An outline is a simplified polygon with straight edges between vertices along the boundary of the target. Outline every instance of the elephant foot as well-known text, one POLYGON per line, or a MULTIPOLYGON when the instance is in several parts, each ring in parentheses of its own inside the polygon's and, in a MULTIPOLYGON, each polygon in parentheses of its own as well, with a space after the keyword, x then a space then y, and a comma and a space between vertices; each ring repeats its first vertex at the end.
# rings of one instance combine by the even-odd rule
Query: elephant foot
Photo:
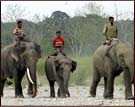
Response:
POLYGON ((124 99, 128 100, 134 100, 134 97, 133 96, 129 96, 124 99))
POLYGON ((28 95, 33 98, 36 96, 36 93, 31 92, 33 91, 30 92, 29 90, 28 95))
POLYGON ((103 97, 106 99, 113 99, 113 97, 111 96, 107 96, 109 97, 103 97))
POLYGON ((36 96, 36 92, 32 94, 31 97, 34 98, 36 96))
POLYGON ((66 98, 66 95, 62 95, 58 94, 58 97, 61 98, 66 98))
POLYGON ((51 92, 50 94, 50 98, 55 98, 55 92, 51 92))
POLYGON ((90 97, 95 97, 97 95, 92 95, 91 93, 90 97))
POLYGON ((70 97, 69 89, 66 93, 66 96, 69 97, 70 97))
POLYGON ((70 94, 67 94, 66 97, 70 97, 70 94))
POLYGON ((32 95, 33 93, 33 91, 28 91, 28 95, 32 95))
POLYGON ((51 95, 50 98, 55 98, 55 95, 51 95))
POLYGON ((37 94, 37 90, 33 89, 35 90, 28 90, 28 93, 27 93, 30 97, 34 98, 37 94))
POLYGON ((16 95, 15 98, 24 98, 24 96, 22 95, 16 95))
POLYGON ((66 96, 65 95, 61 95, 60 98, 66 98, 66 96))
POLYGON ((60 92, 59 88, 57 93, 58 97, 60 97, 60 92))
POLYGON ((107 99, 113 99, 113 95, 104 95, 104 98, 107 99))
POLYGON ((95 92, 94 92, 90 90, 90 97, 95 97, 96 96, 95 92))

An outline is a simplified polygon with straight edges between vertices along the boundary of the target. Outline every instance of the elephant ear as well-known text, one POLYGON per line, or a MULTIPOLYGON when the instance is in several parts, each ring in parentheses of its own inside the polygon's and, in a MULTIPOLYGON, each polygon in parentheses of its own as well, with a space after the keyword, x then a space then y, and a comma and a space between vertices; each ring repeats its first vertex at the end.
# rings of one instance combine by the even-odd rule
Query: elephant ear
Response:
POLYGON ((77 66, 77 62, 73 61, 72 62, 72 66, 71 70, 72 72, 75 71, 75 70, 77 66))
POLYGON ((126 67, 125 60, 124 61, 124 56, 123 55, 119 55, 118 58, 118 64, 122 67, 126 67))
POLYGON ((20 45, 14 46, 11 48, 11 57, 17 62, 18 62, 20 58, 20 54, 21 54, 25 51, 26 47, 27 46, 23 43, 18 44, 20 45))
POLYGON ((40 45, 34 44, 35 45, 35 49, 39 58, 41 57, 41 52, 40 45))

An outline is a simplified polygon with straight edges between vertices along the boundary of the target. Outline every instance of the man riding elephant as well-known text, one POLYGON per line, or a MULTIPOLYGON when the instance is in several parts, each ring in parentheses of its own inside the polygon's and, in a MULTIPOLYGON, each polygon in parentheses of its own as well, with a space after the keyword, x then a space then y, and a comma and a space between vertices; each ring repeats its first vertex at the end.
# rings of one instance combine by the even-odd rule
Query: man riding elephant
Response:
POLYGON ((105 41, 103 44, 103 45, 107 45, 108 47, 106 50, 105 54, 107 55, 110 49, 118 43, 118 38, 117 37, 118 33, 117 26, 114 22, 114 17, 110 16, 109 19, 109 23, 105 24, 103 31, 103 33, 105 37, 106 40, 105 41))
MULTIPOLYGON (((18 63, 20 58, 21 57, 14 52, 18 51, 16 49, 18 48, 15 48, 19 46, 18 45, 22 46, 21 45, 25 43, 23 42, 31 42, 27 39, 26 38, 22 28, 22 21, 20 20, 16 22, 18 23, 17 24, 14 30, 13 29, 13 34, 15 38, 15 41, 7 47, 10 47, 8 48, 13 47, 12 51, 11 49, 12 53, 11 56, 15 59, 16 63, 18 63)), ((7 77, 8 84, 11 84, 11 80, 8 78, 7 77)))
POLYGON ((52 42, 53 42, 53 46, 55 51, 52 55, 53 56, 57 56, 58 52, 60 52, 65 56, 67 55, 63 52, 64 46, 64 38, 61 38, 61 31, 57 31, 56 33, 56 37, 54 38, 52 42))
POLYGON ((37 44, 32 42, 24 42, 24 44, 17 45, 14 47, 9 47, 5 46, 5 47, 1 49, 1 78, 0 93, 2 97, 3 95, 4 85, 6 81, 8 82, 10 81, 12 83, 11 79, 14 79, 15 91, 15 97, 18 98, 22 98, 24 97, 23 94, 21 82, 22 82, 22 78, 24 77, 25 73, 26 72, 29 82, 28 90, 28 94, 32 97, 35 97, 37 92, 37 80, 36 71, 38 59, 41 58, 41 52, 40 45, 37 44), (18 56, 14 56, 19 59, 17 63, 16 60, 12 55, 13 54, 18 56), (18 58, 19 57, 21 58, 18 58))
POLYGON ((132 93, 132 83, 134 83, 134 51, 132 46, 129 42, 125 41, 118 40, 118 41, 117 45, 113 46, 109 51, 107 56, 105 55, 105 51, 107 46, 105 45, 100 45, 96 50, 94 53, 93 58, 93 78, 91 86, 90 91, 91 96, 94 97, 96 96, 96 91, 98 84, 103 76, 104 79, 104 93, 103 95, 105 99, 113 99, 114 85, 115 78, 121 74, 122 73, 123 73, 123 77, 125 88, 125 99, 128 100, 133 100, 134 98, 133 94, 132 93))
MULTIPOLYGON (((11 45, 9 46, 13 47, 11 46, 16 47, 18 45, 19 45, 23 42, 31 42, 27 39, 26 38, 22 28, 22 22, 20 19, 18 22, 17 20, 17 25, 13 31, 13 35, 15 36, 15 42, 11 45)), ((19 59, 16 57, 15 53, 14 54, 13 52, 12 57, 16 58, 15 59, 17 63, 19 59)), ((14 47, 14 49, 15 49, 15 48, 14 47)))
POLYGON ((20 41, 30 41, 27 39, 26 38, 22 28, 22 21, 19 20, 17 23, 17 25, 13 31, 13 35, 15 36, 15 40, 18 44, 20 41))
POLYGON ((118 30, 117 31, 117 26, 114 22, 114 17, 110 16, 109 19, 109 23, 105 24, 103 31, 104 37, 105 35, 106 40, 104 44, 105 46, 106 44, 109 45, 111 44, 111 40, 114 38, 117 38, 118 30))

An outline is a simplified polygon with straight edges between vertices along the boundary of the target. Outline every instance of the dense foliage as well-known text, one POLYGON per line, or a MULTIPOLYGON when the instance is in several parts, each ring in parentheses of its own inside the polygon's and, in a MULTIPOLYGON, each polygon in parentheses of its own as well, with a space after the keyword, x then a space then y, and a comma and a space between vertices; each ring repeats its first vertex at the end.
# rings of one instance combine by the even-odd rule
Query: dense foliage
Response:
MULTIPOLYGON (((59 11, 56 11, 52 13, 51 17, 46 18, 43 20, 36 23, 25 20, 21 20, 23 21, 23 28, 26 35, 30 40, 36 42, 41 45, 42 50, 44 57, 53 51, 53 49, 51 46, 52 39, 55 35, 55 33, 57 30, 61 30, 62 32, 62 37, 66 38, 65 39, 65 49, 66 53, 75 56, 83 56, 92 55, 94 51, 102 42, 104 40, 102 32, 103 28, 105 23, 107 23, 107 18, 104 18, 100 16, 92 14, 89 14, 85 16, 78 16, 70 17, 67 13, 59 11)), ((118 26, 118 37, 124 40, 131 42, 133 46, 133 41, 134 33, 133 35, 134 29, 133 20, 121 20, 117 22, 116 22, 118 26)), ((1 43, 2 47, 6 45, 11 43, 14 39, 12 32, 14 28, 16 25, 16 23, 11 22, 3 23, 2 21, 1 26, 1 43)))

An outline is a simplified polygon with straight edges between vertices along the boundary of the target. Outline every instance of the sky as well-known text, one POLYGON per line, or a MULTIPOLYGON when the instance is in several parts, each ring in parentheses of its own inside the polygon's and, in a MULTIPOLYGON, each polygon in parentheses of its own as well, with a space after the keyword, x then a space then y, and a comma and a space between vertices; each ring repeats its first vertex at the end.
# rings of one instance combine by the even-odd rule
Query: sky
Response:
MULTIPOLYGON (((91 1, 1 1, 1 15, 2 21, 6 21, 6 15, 7 11, 6 9, 7 5, 12 5, 17 4, 21 6, 21 7, 26 9, 26 11, 27 15, 22 18, 27 19, 29 20, 31 16, 35 15, 33 14, 38 14, 42 16, 42 15, 50 17, 52 13, 53 12, 58 10, 61 11, 66 12, 69 16, 73 17, 75 14, 76 9, 82 9, 83 5, 84 7, 86 3, 93 2, 91 1)), ((107 13, 109 15, 114 16, 114 5, 115 3, 117 7, 119 12, 123 14, 122 18, 124 19, 129 18, 133 18, 134 8, 134 1, 93 1, 96 2, 98 4, 102 5, 104 9, 105 13, 107 13)))

